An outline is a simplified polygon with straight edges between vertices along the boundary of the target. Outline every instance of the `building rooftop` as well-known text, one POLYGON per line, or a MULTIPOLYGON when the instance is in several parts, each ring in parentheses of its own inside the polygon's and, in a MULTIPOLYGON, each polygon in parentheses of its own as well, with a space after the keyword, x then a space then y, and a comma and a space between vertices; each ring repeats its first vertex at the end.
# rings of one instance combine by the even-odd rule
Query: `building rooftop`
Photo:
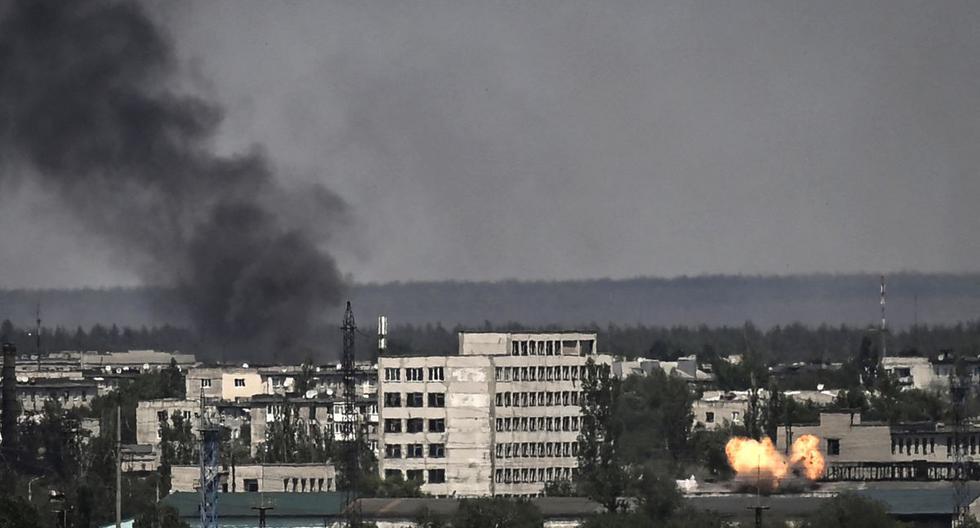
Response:
MULTIPOLYGON (((266 513, 268 517, 310 517, 320 519, 340 516, 343 511, 346 493, 342 492, 317 492, 301 493, 279 492, 254 493, 222 493, 218 495, 217 509, 221 518, 234 517, 242 517, 257 518, 258 514, 252 507, 269 506, 273 507, 266 513)), ((199 492, 175 492, 164 498, 162 502, 177 509, 180 516, 195 518, 199 516, 198 508, 201 498, 199 492)))
MULTIPOLYGON (((443 516, 452 516, 458 508, 460 499, 446 498, 364 498, 356 501, 355 506, 359 508, 362 514, 368 518, 391 518, 396 519, 413 518, 426 509, 433 514, 443 516)), ((543 497, 535 498, 530 501, 546 518, 582 518, 599 512, 603 509, 601 505, 584 497, 543 497)))

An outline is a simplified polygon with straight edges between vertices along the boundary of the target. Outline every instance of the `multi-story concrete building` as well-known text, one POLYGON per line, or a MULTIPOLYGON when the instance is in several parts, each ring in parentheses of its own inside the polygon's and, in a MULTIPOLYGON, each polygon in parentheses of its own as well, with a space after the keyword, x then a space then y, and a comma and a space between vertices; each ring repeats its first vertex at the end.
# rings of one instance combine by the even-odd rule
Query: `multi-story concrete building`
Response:
MULTIPOLYGON (((350 440, 350 432, 345 436, 345 428, 337 426, 347 418, 343 412, 345 403, 336 397, 305 398, 262 395, 253 397, 249 402, 250 426, 250 447, 252 456, 256 456, 266 440, 266 435, 271 424, 285 418, 288 411, 292 420, 307 432, 314 428, 325 438, 338 442, 350 440)), ((378 453, 378 407, 375 394, 360 394, 356 403, 357 411, 356 418, 360 423, 362 437, 373 452, 378 453)))
POLYGON ((438 496, 476 496, 499 495, 532 496, 541 494, 547 482, 571 478, 577 466, 581 384, 588 358, 596 356, 596 335, 591 333, 460 333, 457 355, 387 356, 379 357, 379 401, 382 425, 379 468, 384 477, 398 475, 421 482, 423 491, 438 496))

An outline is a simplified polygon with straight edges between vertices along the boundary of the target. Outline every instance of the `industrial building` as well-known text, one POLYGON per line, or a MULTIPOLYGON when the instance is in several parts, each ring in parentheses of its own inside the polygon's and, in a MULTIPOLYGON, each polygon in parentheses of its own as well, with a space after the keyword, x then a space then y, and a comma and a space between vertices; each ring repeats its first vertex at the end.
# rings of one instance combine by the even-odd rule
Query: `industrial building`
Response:
POLYGON ((436 496, 536 496, 542 493, 547 482, 571 479, 576 469, 580 420, 581 378, 586 375, 586 361, 596 356, 597 344, 595 333, 461 333, 456 355, 379 356, 379 406, 381 417, 379 470, 384 478, 399 476, 421 482, 423 491, 436 496))

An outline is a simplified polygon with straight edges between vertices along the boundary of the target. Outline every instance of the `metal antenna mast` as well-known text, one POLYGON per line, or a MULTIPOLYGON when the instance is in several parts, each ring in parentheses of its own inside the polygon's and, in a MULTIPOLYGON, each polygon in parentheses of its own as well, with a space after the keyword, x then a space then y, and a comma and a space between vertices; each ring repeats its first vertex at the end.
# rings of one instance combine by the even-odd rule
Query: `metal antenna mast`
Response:
POLYGON ((200 508, 201 528, 218 528, 217 501, 220 482, 219 463, 220 429, 206 414, 206 409, 204 389, 202 387, 201 394, 199 429, 200 439, 200 508))
POLYGON ((886 283, 884 273, 880 277, 880 308, 881 314, 880 329, 881 357, 882 359, 887 356, 886 341, 887 324, 886 317, 886 283))
POLYGON ((971 500, 967 493, 968 467, 966 458, 964 422, 965 416, 965 403, 969 392, 970 380, 964 371, 965 367, 960 360, 959 354, 951 354, 954 358, 954 363, 950 381, 950 393, 953 413, 952 448, 953 465, 952 470, 955 522, 959 521, 968 513, 971 500))
POLYGON ((342 328, 343 332, 343 353, 342 362, 344 389, 344 420, 342 428, 347 446, 347 458, 346 463, 347 478, 346 501, 347 523, 349 527, 358 525, 359 517, 354 504, 357 498, 357 485, 360 478, 359 455, 359 426, 356 406, 355 349, 356 325, 350 301, 347 301, 342 328))

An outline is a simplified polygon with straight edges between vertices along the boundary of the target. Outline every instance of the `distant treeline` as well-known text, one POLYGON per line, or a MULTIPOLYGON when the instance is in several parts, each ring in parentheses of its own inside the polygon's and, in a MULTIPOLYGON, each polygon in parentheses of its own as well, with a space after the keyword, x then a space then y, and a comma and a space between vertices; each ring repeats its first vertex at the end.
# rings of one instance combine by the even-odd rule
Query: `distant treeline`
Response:
MULTIPOLYGON (((873 328, 842 325, 836 326, 822 325, 814 327, 797 324, 762 329, 750 323, 738 326, 660 326, 580 325, 573 329, 598 333, 599 352, 628 357, 643 357, 666 360, 693 354, 706 362, 732 354, 752 354, 766 363, 785 362, 841 362, 854 357, 864 336, 871 336, 876 346, 880 343, 880 334, 873 328)), ((88 328, 41 327, 41 352, 69 350, 76 351, 117 351, 149 349, 195 353, 203 359, 235 359, 233 355, 204 346, 193 330, 169 325, 133 328, 124 326, 96 324, 88 328)), ((980 355, 980 321, 950 325, 919 325, 886 334, 886 345, 890 355, 933 355, 940 351, 951 350, 974 356, 980 355)), ((465 330, 494 331, 562 331, 570 328, 562 326, 527 327, 516 322, 498 325, 489 324, 479 327, 446 327, 440 324, 398 325, 391 328, 388 353, 394 355, 415 353, 454 354, 458 346, 458 332, 465 330)), ((297 351, 270 351, 269 358, 286 361, 299 361, 308 357, 318 361, 328 362, 337 359, 339 331, 324 327, 322 349, 297 351)), ((33 353, 36 346, 33 327, 18 327, 5 320, 0 329, 0 336, 16 344, 22 353, 33 353)), ((363 327, 358 334, 357 354, 360 359, 373 359, 377 354, 372 325, 363 327)))
POLYGON ((53 328, 41 327, 40 340, 37 340, 35 328, 16 327, 7 319, 0 327, 0 338, 16 345, 20 354, 33 354, 39 346, 42 353, 62 351, 85 351, 110 352, 151 349, 163 351, 194 351, 198 346, 198 341, 193 332, 187 329, 166 325, 157 327, 121 328, 115 325, 105 326, 97 324, 85 329, 80 326, 70 329, 61 326, 53 328))
MULTIPOLYGON (((843 362, 855 356, 864 337, 871 337, 876 347, 880 344, 880 334, 874 329, 846 325, 809 327, 801 324, 793 324, 762 329, 750 323, 739 326, 710 327, 706 325, 662 327, 641 325, 631 326, 580 326, 577 330, 598 332, 599 352, 620 356, 672 360, 682 356, 694 354, 706 362, 733 354, 751 354, 766 363, 787 362, 803 362, 814 363, 843 362)), ((919 325, 886 334, 887 354, 892 355, 932 355, 944 350, 953 350, 961 354, 980 355, 980 322, 950 325, 919 325)), ((459 327, 450 329, 432 324, 416 326, 402 324, 391 331, 389 354, 394 355, 423 352, 452 353, 457 349, 459 327)), ((479 330, 498 331, 562 330, 562 327, 528 328, 516 323, 501 325, 487 325, 479 330)))
MULTIPOLYGON (((373 350, 373 331, 377 314, 387 315, 392 328, 402 328, 410 338, 403 341, 427 348, 455 348, 455 329, 506 328, 512 320, 528 327, 602 328, 601 341, 609 352, 644 353, 656 345, 657 352, 711 353, 704 347, 733 352, 749 345, 793 358, 834 357, 855 348, 861 339, 855 336, 879 321, 879 276, 874 274, 822 274, 789 276, 707 276, 666 279, 646 278, 614 280, 465 282, 443 281, 352 285, 348 291, 362 334, 357 348, 366 354, 373 350), (444 329, 423 337, 414 330, 428 326, 444 329), (706 338, 701 325, 713 329, 706 338)), ((26 328, 33 326, 38 304, 45 328, 64 327, 50 342, 70 345, 79 327, 91 329, 98 323, 111 335, 113 325, 137 335, 146 327, 148 338, 131 340, 97 339, 99 348, 122 342, 189 349, 199 343, 185 330, 181 339, 151 337, 155 329, 194 328, 175 291, 165 287, 61 290, 0 290, 0 317, 26 328)), ((966 328, 980 313, 980 274, 937 274, 899 273, 888 275, 888 319, 895 351, 923 346, 963 346, 962 340, 937 336, 934 343, 923 336, 926 328, 966 328)), ((333 361, 339 355, 342 306, 322 314, 314 345, 298 350, 269 350, 264 359, 318 357, 333 361)), ((240 353, 232 349, 213 351, 213 345, 203 353, 212 358, 239 359, 240 353)))

